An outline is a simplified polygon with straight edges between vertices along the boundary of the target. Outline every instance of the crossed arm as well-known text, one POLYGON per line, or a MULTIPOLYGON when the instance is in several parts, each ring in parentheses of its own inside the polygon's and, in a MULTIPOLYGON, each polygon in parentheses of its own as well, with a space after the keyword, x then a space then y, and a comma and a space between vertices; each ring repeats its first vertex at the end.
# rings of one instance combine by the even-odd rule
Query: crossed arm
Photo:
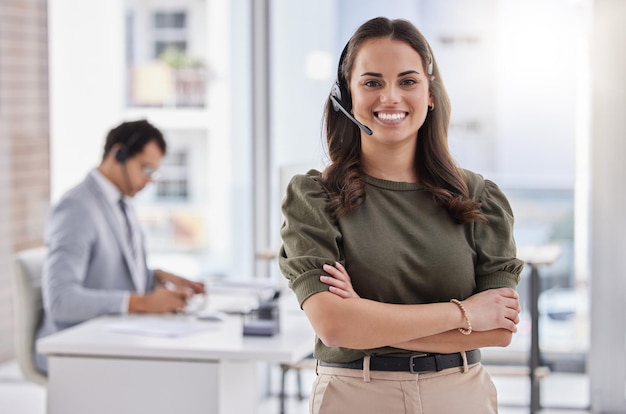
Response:
POLYGON ((459 307, 453 303, 437 303, 417 305, 406 305, 388 304, 360 298, 353 288, 350 277, 341 264, 333 266, 325 265, 324 270, 330 276, 322 276, 321 281, 329 285, 329 292, 318 293, 305 300, 302 306, 318 336, 328 346, 338 346, 356 349, 368 349, 387 346, 416 351, 448 353, 488 346, 506 346, 510 343, 513 333, 517 331, 520 310, 519 297, 514 289, 506 288, 494 289, 475 294, 463 302, 473 329, 472 335, 463 335, 456 329, 468 327, 465 318, 459 307))

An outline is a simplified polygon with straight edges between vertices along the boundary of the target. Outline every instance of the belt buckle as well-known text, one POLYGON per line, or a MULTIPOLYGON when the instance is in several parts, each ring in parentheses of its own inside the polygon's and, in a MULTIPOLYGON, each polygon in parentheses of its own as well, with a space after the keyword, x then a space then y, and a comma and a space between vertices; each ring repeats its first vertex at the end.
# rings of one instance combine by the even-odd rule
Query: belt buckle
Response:
POLYGON ((423 371, 418 371, 414 370, 414 360, 420 358, 427 356, 429 355, 425 353, 421 353, 419 354, 411 355, 411 357, 409 359, 409 370, 411 374, 417 374, 421 372, 423 371))

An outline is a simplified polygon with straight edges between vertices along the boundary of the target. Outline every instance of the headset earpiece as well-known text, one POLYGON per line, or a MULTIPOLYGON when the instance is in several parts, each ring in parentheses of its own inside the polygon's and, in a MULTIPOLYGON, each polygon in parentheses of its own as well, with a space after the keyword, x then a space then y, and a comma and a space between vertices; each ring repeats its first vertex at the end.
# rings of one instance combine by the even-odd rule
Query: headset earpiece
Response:
POLYGON ((126 146, 122 146, 116 151, 115 155, 115 159, 118 163, 123 164, 125 163, 128 158, 128 151, 126 146))
POLYGON ((342 95, 341 88, 338 82, 334 83, 331 89, 331 100, 333 107, 335 111, 340 111, 340 106, 342 102, 342 95))
MULTIPOLYGON (((331 97, 334 97, 340 106, 349 111, 350 111, 352 107, 351 98, 348 88, 347 82, 342 72, 343 64, 347 54, 349 46, 349 41, 344 47, 340 56, 338 64, 336 81, 331 90, 331 97)), ((340 109, 335 101, 331 99, 333 102, 333 107, 336 111, 340 111, 340 109)))
POLYGON ((331 100, 333 103, 333 107, 335 111, 339 111, 341 109, 337 106, 340 105, 347 110, 350 111, 352 106, 350 94, 345 84, 345 80, 342 78, 336 81, 332 86, 330 95, 332 99, 331 100))
POLYGON ((135 132, 131 137, 126 144, 122 144, 122 146, 116 151, 115 155, 115 159, 118 163, 123 164, 128 160, 130 152, 133 147, 139 140, 140 136, 139 132, 135 132))

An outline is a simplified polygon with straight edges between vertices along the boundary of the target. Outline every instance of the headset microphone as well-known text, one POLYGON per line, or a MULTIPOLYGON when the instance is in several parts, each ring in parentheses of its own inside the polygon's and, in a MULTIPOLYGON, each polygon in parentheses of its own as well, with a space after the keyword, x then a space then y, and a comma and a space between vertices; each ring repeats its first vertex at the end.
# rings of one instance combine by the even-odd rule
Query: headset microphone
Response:
POLYGON ((332 102, 333 107, 335 111, 340 111, 362 130, 364 132, 368 135, 372 135, 373 131, 368 127, 361 123, 355 118, 343 107, 339 101, 341 100, 341 91, 339 86, 336 82, 332 88, 330 98, 332 102))

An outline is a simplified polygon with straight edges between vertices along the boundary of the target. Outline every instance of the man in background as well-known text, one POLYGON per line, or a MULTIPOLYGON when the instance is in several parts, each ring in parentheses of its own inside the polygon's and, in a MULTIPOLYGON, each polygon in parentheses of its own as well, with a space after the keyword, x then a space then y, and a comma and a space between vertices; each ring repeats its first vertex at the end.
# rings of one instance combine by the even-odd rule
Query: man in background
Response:
MULTIPOLYGON (((42 286, 44 317, 37 335, 38 339, 92 318, 106 314, 145 313, 171 313, 181 311, 186 305, 187 299, 194 294, 204 292, 204 285, 158 269, 148 269, 146 261, 145 246, 138 219, 129 200, 155 178, 166 151, 166 143, 161 132, 146 120, 121 123, 107 134, 103 157, 99 166, 88 173, 84 180, 65 194, 51 212, 46 235, 48 257, 44 267, 42 286)), ((44 355, 36 354, 36 365, 42 371, 47 373, 47 362, 44 355)))

